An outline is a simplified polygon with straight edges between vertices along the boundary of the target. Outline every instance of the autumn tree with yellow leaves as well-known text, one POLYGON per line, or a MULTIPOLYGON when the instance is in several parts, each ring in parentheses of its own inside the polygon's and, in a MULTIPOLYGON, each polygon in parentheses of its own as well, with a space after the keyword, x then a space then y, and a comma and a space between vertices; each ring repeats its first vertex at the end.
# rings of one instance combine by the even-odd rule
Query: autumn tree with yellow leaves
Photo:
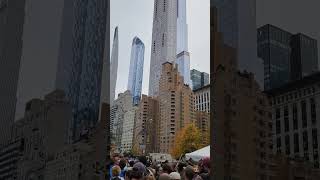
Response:
POLYGON ((199 149, 203 147, 202 137, 203 137, 200 131, 196 126, 195 124, 188 124, 177 133, 175 139, 174 147, 170 151, 172 156, 177 159, 178 158, 182 155, 186 153, 192 152, 199 149))

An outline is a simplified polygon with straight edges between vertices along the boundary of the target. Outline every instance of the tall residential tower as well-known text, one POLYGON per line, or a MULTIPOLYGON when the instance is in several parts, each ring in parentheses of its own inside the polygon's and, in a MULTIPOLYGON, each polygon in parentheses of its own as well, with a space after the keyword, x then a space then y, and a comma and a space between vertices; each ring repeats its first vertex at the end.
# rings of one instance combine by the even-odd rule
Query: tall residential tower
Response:
POLYGON ((127 89, 132 93, 133 99, 133 104, 137 106, 139 102, 141 97, 142 85, 143 75, 144 57, 144 53, 145 47, 142 41, 137 37, 136 36, 133 40, 131 54, 130 66, 129 73, 128 81, 128 85, 127 89))
POLYGON ((117 79, 118 61, 118 49, 119 45, 118 34, 118 27, 116 27, 114 33, 113 44, 111 57, 110 72, 110 104, 113 104, 113 102, 115 98, 116 83, 117 79))
POLYGON ((153 27, 152 38, 151 59, 150 66, 149 89, 149 96, 157 96, 159 92, 159 82, 162 68, 162 64, 166 62, 174 62, 176 58, 177 52, 176 48, 177 48, 177 4, 177 0, 155 0, 154 3, 153 27))
POLYGON ((99 117, 102 71, 105 48, 105 41, 107 25, 107 15, 108 1, 104 0, 92 0, 88 1, 70 0, 62 0, 58 1, 46 0, 27 0, 25 8, 25 18, 22 42, 22 51, 17 94, 16 120, 24 117, 25 104, 33 98, 41 98, 45 95, 57 89, 63 90, 66 95, 66 99, 72 106, 73 115, 72 118, 72 135, 77 140, 81 131, 95 125, 99 117), (38 32, 41 28, 41 33, 38 32))
POLYGON ((186 6, 186 0, 177 0, 178 5, 177 6, 177 11, 178 9, 177 16, 177 56, 176 63, 178 66, 178 70, 183 77, 184 79, 184 83, 190 85, 191 85, 190 74, 190 55, 188 51, 188 27, 187 23, 186 6))

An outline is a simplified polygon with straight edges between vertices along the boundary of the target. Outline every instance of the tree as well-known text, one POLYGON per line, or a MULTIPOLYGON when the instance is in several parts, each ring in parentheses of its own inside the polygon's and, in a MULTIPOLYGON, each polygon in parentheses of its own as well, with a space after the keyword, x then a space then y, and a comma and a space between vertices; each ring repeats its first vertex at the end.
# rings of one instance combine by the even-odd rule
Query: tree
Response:
POLYGON ((196 126, 195 124, 188 124, 178 132, 175 138, 175 142, 173 147, 171 150, 171 154, 173 157, 177 159, 178 158, 182 155, 186 153, 192 152, 200 148, 202 148, 201 147, 203 143, 201 139, 202 137, 200 131, 196 126))
POLYGON ((206 131, 202 133, 201 133, 202 147, 206 147, 206 146, 210 145, 210 131, 208 131, 210 130, 206 131))

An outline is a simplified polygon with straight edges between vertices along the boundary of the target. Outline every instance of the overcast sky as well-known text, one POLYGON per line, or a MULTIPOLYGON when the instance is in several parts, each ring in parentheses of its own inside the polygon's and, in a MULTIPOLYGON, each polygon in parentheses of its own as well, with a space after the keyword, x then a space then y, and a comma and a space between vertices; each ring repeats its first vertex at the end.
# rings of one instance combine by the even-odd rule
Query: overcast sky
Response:
MULTIPOLYGON (((117 94, 126 90, 129 71, 130 57, 132 40, 136 35, 144 42, 145 46, 144 71, 142 93, 147 95, 148 91, 151 44, 152 34, 153 10, 154 0, 111 0, 111 11, 110 13, 111 17, 110 21, 111 31, 110 30, 111 43, 110 47, 112 48, 112 42, 114 30, 117 25, 119 28, 119 51, 118 74, 116 93, 117 94)), ((210 4, 210 0, 187 0, 187 17, 189 36, 189 49, 190 53, 191 69, 195 69, 209 73, 210 71, 210 4)))

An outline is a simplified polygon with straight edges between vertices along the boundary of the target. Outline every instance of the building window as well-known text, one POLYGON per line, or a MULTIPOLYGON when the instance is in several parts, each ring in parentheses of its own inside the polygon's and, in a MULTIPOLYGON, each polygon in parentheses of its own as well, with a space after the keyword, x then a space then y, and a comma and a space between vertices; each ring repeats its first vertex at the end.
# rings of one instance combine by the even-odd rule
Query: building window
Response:
POLYGON ((286 135, 285 138, 285 151, 286 155, 290 155, 290 139, 289 135, 286 135))
POLYGON ((313 149, 317 149, 318 147, 318 142, 317 133, 317 129, 313 129, 312 132, 312 139, 313 149))
POLYGON ((288 106, 285 106, 284 111, 284 120, 285 132, 288 132, 289 130, 289 123, 288 110, 288 106))
POLYGON ((157 8, 158 5, 156 0, 155 2, 155 17, 157 17, 157 12, 158 6, 157 8))
POLYGON ((280 117, 280 109, 278 107, 276 110, 276 119, 279 119, 280 117))
POLYGON ((319 168, 319 161, 318 146, 318 142, 317 133, 317 129, 313 129, 312 132, 312 138, 313 154, 313 158, 315 163, 314 166, 315 168, 319 168))
POLYGON ((153 43, 153 53, 155 53, 156 45, 155 40, 153 43))
POLYGON ((165 36, 166 35, 162 34, 162 47, 164 47, 165 36))
POLYGON ((310 100, 310 104, 311 116, 311 120, 313 125, 317 124, 316 123, 316 117, 317 119, 316 112, 316 103, 314 98, 311 98, 310 100))
POLYGON ((293 129, 296 130, 298 129, 298 121, 297 108, 297 104, 295 104, 297 103, 293 104, 292 109, 292 115, 293 125, 293 129))
POLYGON ((294 153, 299 153, 299 136, 296 132, 294 135, 294 153))
POLYGON ((163 12, 167 11, 166 10, 166 0, 164 0, 163 7, 163 12))
POLYGON ((306 107, 306 103, 303 99, 303 101, 301 101, 301 108, 302 122, 302 126, 303 128, 307 127, 307 116, 306 107))
POLYGON ((276 120, 276 134, 280 134, 281 130, 281 127, 280 120, 276 120))
POLYGON ((276 145, 277 143, 277 153, 281 153, 281 137, 278 137, 277 140, 276 145))
POLYGON ((303 134, 303 147, 304 151, 308 151, 308 135, 307 131, 304 131, 303 134))

